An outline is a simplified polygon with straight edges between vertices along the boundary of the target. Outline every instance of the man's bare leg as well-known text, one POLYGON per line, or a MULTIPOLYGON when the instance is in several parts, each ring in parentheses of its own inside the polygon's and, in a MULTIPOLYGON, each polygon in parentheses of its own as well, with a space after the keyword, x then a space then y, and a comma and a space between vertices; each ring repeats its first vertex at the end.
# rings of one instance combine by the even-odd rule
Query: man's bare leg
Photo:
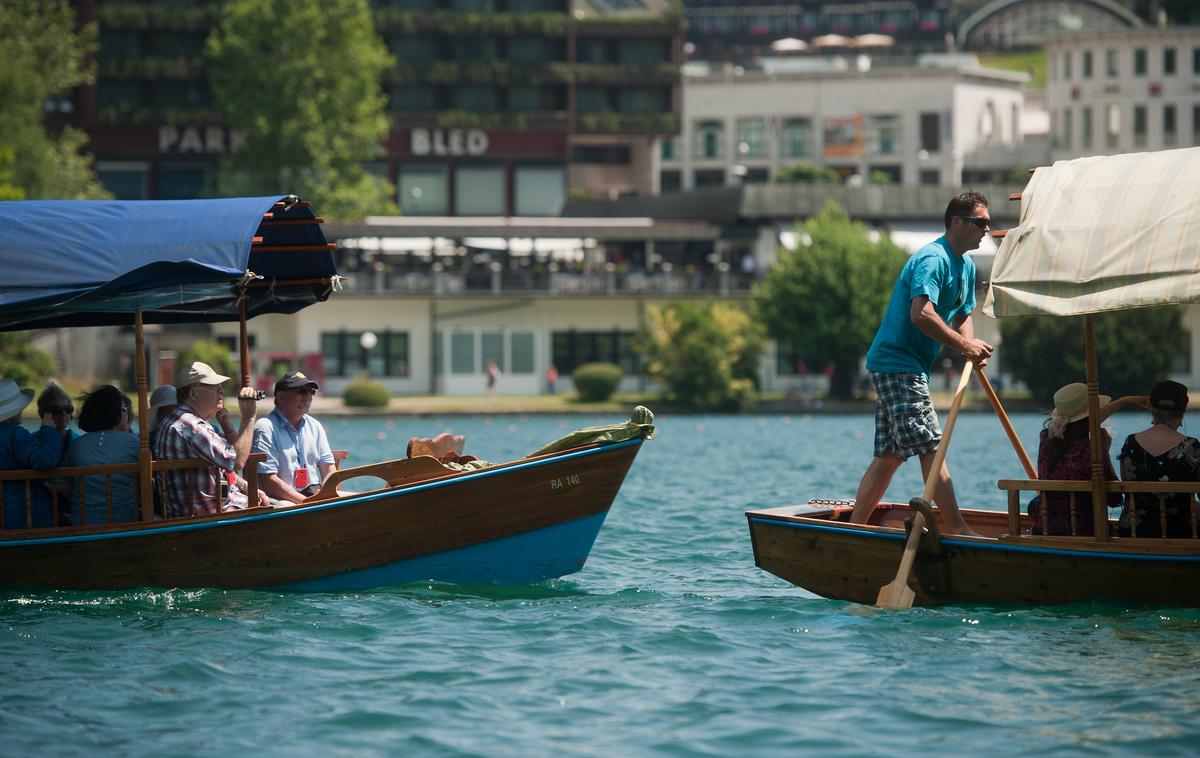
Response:
MULTIPOLYGON (((952 533, 970 535, 976 534, 966 523, 959 509, 952 481, 949 474, 947 465, 943 462, 938 477, 934 492, 934 502, 945 518, 948 532, 952 533)), ((927 482, 936 452, 932 452, 919 455, 924 478, 927 482)))
POLYGON ((888 453, 873 459, 863 476, 856 495, 855 504, 850 517, 850 523, 865 524, 885 493, 895 472, 903 462, 901 458, 888 453))

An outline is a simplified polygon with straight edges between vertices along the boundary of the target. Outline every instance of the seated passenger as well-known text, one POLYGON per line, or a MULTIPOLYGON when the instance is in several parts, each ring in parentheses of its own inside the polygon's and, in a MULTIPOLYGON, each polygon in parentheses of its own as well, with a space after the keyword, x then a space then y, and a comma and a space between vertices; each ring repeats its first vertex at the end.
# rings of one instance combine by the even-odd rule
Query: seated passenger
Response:
POLYGON ((274 410, 255 424, 252 452, 265 453, 268 458, 258 466, 260 486, 271 498, 296 503, 319 491, 321 483, 337 469, 324 427, 308 413, 319 385, 299 371, 285 373, 276 383, 274 389, 274 410))
POLYGON ((71 443, 76 436, 69 426, 74 413, 74 407, 71 399, 64 389, 51 379, 37 398, 37 406, 39 417, 43 417, 47 414, 52 415, 55 428, 63 438, 63 450, 58 464, 63 465, 71 443))
MULTIPOLYGON (((139 438, 130 432, 130 409, 125 394, 112 385, 102 385, 86 396, 78 420, 79 426, 85 433, 76 438, 69 448, 65 465, 70 467, 128 463, 139 461, 139 438)), ((73 524, 99 524, 109 522, 109 492, 108 477, 100 475, 84 476, 84 510, 81 518, 78 496, 75 490, 79 479, 67 479, 61 488, 69 503, 68 508, 73 524)), ((135 475, 131 473, 111 475, 111 521, 116 523, 135 521, 135 475)))
MULTIPOLYGON (((56 427, 54 415, 48 412, 41 415, 42 426, 35 435, 21 426, 21 413, 33 399, 34 390, 21 390, 12 379, 0 380, 0 470, 49 469, 57 466, 62 455, 63 437, 56 427)), ((24 481, 4 482, 4 529, 23 529, 29 525, 35 528, 53 526, 54 520, 49 488, 42 483, 31 487, 31 512, 27 514, 24 481), (32 523, 28 524, 27 516, 32 516, 32 523)))
MULTIPOLYGON (((239 392, 238 403, 241 416, 239 428, 233 434, 233 442, 228 441, 207 423, 223 405, 222 384, 230 378, 216 373, 208 364, 197 361, 182 369, 177 385, 178 407, 162 419, 157 430, 153 454, 159 461, 198 458, 211 462, 215 468, 231 473, 242 469, 249 454, 256 409, 256 396, 253 388, 244 388, 239 392)), ((221 510, 239 510, 247 507, 247 496, 224 476, 217 476, 213 467, 163 470, 165 485, 164 516, 168 518, 216 513, 221 510)), ((261 491, 260 504, 269 504, 261 491)))
MULTIPOLYGON (((1091 459, 1087 386, 1082 383, 1072 383, 1061 388, 1054 394, 1054 408, 1040 436, 1038 456, 1038 478, 1048 480, 1071 480, 1088 481, 1091 477, 1091 459)), ((1033 534, 1071 535, 1071 492, 1047 492, 1030 503, 1029 513, 1034 519, 1033 534), (1043 525, 1042 508, 1047 512, 1049 526, 1043 525)), ((1094 535, 1091 494, 1078 491, 1075 496, 1075 535, 1094 535)), ((1138 396, 1125 397, 1110 402, 1109 396, 1101 395, 1099 417, 1101 423, 1114 412, 1124 407, 1144 406, 1145 398, 1138 396)), ((1106 430, 1101 430, 1103 449, 1105 453, 1105 471, 1107 480, 1116 480, 1116 475, 1108 455, 1112 439, 1106 430)), ((1121 505, 1120 493, 1108 493, 1109 508, 1121 505)))
POLYGON ((151 447, 153 447, 158 426, 164 417, 174 411, 177 407, 176 388, 170 384, 164 384, 155 389, 149 397, 149 434, 151 447))
MULTIPOLYGON (((1149 397, 1149 408, 1153 422, 1149 428, 1128 436, 1118 456, 1122 479, 1129 481, 1155 482, 1159 481, 1200 482, 1200 441, 1179 432, 1188 403, 1188 391, 1184 385, 1173 381, 1164 381, 1155 384, 1149 397)), ((1163 537, 1159 496, 1151 493, 1130 494, 1119 520, 1119 536, 1156 537, 1163 537), (1131 510, 1129 499, 1135 505, 1131 510)), ((1166 495, 1166 538, 1192 538, 1191 511, 1192 496, 1188 494, 1166 495)))

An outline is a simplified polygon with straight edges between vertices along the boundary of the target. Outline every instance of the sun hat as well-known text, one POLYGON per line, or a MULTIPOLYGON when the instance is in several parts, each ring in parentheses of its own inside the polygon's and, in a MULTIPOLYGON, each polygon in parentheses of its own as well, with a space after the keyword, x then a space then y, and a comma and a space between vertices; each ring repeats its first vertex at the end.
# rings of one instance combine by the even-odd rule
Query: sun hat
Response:
POLYGON ((0 380, 0 421, 9 419, 23 411, 34 398, 35 391, 31 389, 21 390, 13 379, 0 380))
POLYGON ((298 389, 302 387, 311 387, 315 390, 319 390, 318 383, 310 379, 303 373, 299 371, 291 371, 284 374, 276 383, 273 391, 277 393, 282 390, 298 389))
POLYGON ((1187 387, 1181 383, 1170 380, 1166 380, 1156 383, 1152 388, 1149 400, 1151 407, 1160 410, 1181 412, 1186 410, 1189 401, 1187 387))
POLYGON ((150 396, 149 401, 151 409, 177 404, 177 399, 176 388, 172 385, 168 384, 164 384, 155 389, 150 396))
MULTIPOLYGON (((1087 385, 1081 382, 1076 382, 1064 386, 1054 393, 1053 397, 1055 414, 1066 418, 1066 422, 1069 423, 1088 417, 1088 392, 1087 385)), ((1111 402, 1111 397, 1107 395, 1099 395, 1099 405, 1103 406, 1111 402)))
POLYGON ((219 374, 207 364, 199 361, 195 361, 180 371, 176 384, 177 388, 194 384, 217 385, 229 381, 230 377, 219 374))

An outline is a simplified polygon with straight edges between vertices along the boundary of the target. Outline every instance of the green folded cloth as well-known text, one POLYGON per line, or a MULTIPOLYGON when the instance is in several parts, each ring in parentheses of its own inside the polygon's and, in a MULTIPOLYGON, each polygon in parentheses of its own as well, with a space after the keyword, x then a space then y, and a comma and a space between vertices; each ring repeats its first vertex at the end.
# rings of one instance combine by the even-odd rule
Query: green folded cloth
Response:
POLYGON ((649 440, 654 437, 653 413, 645 406, 636 406, 630 420, 624 423, 586 428, 575 431, 552 442, 527 456, 532 457, 553 453, 590 444, 606 442, 620 442, 639 437, 649 440))

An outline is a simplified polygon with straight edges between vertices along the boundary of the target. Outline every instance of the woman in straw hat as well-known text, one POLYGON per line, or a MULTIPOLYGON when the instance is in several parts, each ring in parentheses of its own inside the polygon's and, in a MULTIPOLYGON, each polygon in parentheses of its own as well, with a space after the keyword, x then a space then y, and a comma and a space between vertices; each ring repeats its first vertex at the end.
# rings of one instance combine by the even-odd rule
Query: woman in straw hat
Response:
MULTIPOLYGON (((1168 380, 1155 384, 1149 397, 1149 410, 1153 420, 1150 427, 1127 438, 1118 456, 1122 478, 1128 481, 1160 481, 1193 482, 1200 481, 1200 441, 1179 431, 1189 401, 1187 386, 1168 380)), ((1192 538, 1191 496, 1184 494, 1172 495, 1165 498, 1166 514, 1166 536, 1162 532, 1159 497, 1155 494, 1139 493, 1131 496, 1134 508, 1127 501, 1119 520, 1119 536, 1135 536, 1144 537, 1192 538)))
MULTIPOLYGON (((1083 383, 1073 383, 1060 388, 1054 395, 1054 407, 1040 435, 1038 458, 1038 475, 1040 479, 1088 481, 1091 477, 1091 461, 1087 386, 1083 383)), ((1030 502, 1029 513, 1034 519, 1033 534, 1072 535, 1071 492, 1048 493, 1030 502), (1045 520, 1042 515, 1043 507, 1047 510, 1045 520)), ((1075 493, 1075 535, 1094 535, 1091 494, 1075 493)), ((1145 407, 1145 396, 1127 396, 1112 402, 1110 396, 1100 395, 1099 421, 1104 422, 1113 412, 1126 407, 1145 407)), ((1117 478, 1108 454, 1112 439, 1106 430, 1101 431, 1106 478, 1113 481, 1117 478)), ((1108 493, 1109 508, 1121 506, 1120 493, 1108 493)))
MULTIPOLYGON (((56 427, 54 415, 48 412, 41 415, 42 426, 36 434, 21 427, 21 414, 33 399, 34 390, 21 390, 13 379, 0 380, 0 470, 45 469, 57 467, 63 451, 63 436, 56 427)), ((46 488, 39 486, 31 487, 32 505, 30 514, 26 513, 25 486, 23 482, 4 482, 4 529, 36 528, 52 526, 54 522, 50 497, 46 488), (32 516, 32 524, 26 516, 32 516)))

